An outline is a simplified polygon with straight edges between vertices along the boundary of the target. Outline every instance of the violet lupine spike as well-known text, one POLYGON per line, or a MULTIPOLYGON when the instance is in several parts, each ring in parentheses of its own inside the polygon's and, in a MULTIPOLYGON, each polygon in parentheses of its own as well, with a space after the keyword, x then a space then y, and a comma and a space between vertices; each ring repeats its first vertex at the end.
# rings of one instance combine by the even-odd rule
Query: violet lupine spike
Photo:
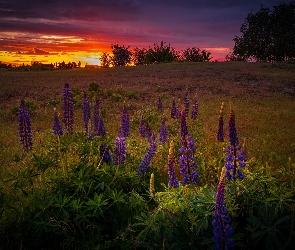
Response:
POLYGON ((148 150, 141 162, 138 168, 137 174, 141 176, 144 176, 148 169, 152 160, 156 153, 157 149, 156 139, 154 134, 152 134, 152 136, 150 138, 150 145, 148 150))
POLYGON ((163 110, 163 106, 160 96, 158 99, 158 103, 157 107, 159 111, 162 111, 163 110))
POLYGON ((180 115, 180 133, 181 143, 183 143, 186 139, 187 134, 188 136, 188 129, 186 121, 185 108, 183 107, 181 112, 180 115))
POLYGON ((104 123, 103 118, 99 112, 99 110, 95 109, 94 110, 94 131, 97 136, 105 136, 106 134, 106 129, 104 123))
POLYGON ((246 155, 245 151, 241 146, 238 139, 235 124, 235 117, 232 106, 231 104, 230 108, 229 129, 229 141, 230 145, 226 148, 225 166, 227 170, 226 175, 227 179, 229 180, 238 178, 243 179, 244 175, 242 170, 246 165, 246 155))
POLYGON ((54 120, 52 128, 53 134, 60 136, 64 135, 63 134, 63 132, 61 124, 58 117, 58 113, 55 109, 54 111, 54 120))
POLYGON ((196 118, 197 120, 199 109, 198 102, 196 97, 195 96, 193 103, 191 115, 191 119, 195 120, 196 118))
POLYGON ((20 104, 18 111, 19 130, 20 142, 22 146, 23 151, 26 152, 30 151, 32 149, 33 143, 32 138, 31 125, 29 112, 25 104, 25 100, 21 99, 20 104))
POLYGON ((216 136, 217 141, 224 142, 224 124, 223 115, 224 103, 222 103, 220 109, 220 115, 218 121, 218 127, 217 138, 216 136))
POLYGON ((114 159, 113 161, 114 165, 124 165, 126 158, 126 142, 124 137, 118 137, 116 138, 115 147, 115 152, 114 159))
POLYGON ((87 95, 85 91, 84 92, 83 100, 82 104, 83 118, 84 126, 86 134, 88 134, 88 124, 91 117, 91 111, 90 102, 87 95))
POLYGON ((171 118, 176 119, 177 117, 177 112, 176 103, 174 99, 173 98, 171 109, 170 116, 171 118))
POLYGON ((185 95, 183 101, 183 105, 185 108, 185 115, 187 118, 189 114, 189 110, 190 102, 188 98, 188 90, 186 90, 185 95))
POLYGON ((126 107, 125 102, 123 108, 122 112, 121 123, 120 135, 123 137, 128 137, 130 134, 130 120, 127 108, 126 107))
POLYGON ((168 136, 168 130, 166 126, 165 119, 164 115, 162 118, 161 127, 160 125, 160 130, 159 143, 161 144, 165 144, 167 142, 168 136))
POLYGON ((194 141, 191 135, 188 135, 184 140, 182 143, 183 144, 181 148, 180 149, 181 155, 179 160, 180 166, 180 172, 183 176, 183 180, 182 182, 183 184, 187 184, 192 183, 190 184, 195 184, 200 181, 199 180, 198 171, 196 171, 197 164, 196 164, 195 160, 197 160, 193 157, 193 153, 195 149, 194 141))
POLYGON ((63 106, 64 124, 66 132, 70 134, 73 133, 74 115, 74 108, 73 95, 70 87, 68 83, 65 83, 63 90, 63 106))
POLYGON ((106 129, 104 123, 103 118, 100 114, 99 119, 98 130, 97 135, 102 136, 106 136, 106 129))
POLYGON ((219 183, 217 189, 215 205, 214 218, 212 222, 213 228, 214 226, 213 233, 214 234, 213 238, 216 244, 214 249, 218 249, 223 250, 227 249, 232 248, 235 246, 234 242, 231 237, 233 235, 234 231, 230 225, 231 220, 230 216, 227 215, 228 211, 225 205, 224 189, 225 187, 225 175, 226 169, 227 168, 223 167, 219 183))
POLYGON ((236 130, 235 119, 235 115, 233 109, 232 104, 230 104, 230 114, 228 127, 229 131, 229 135, 228 133, 230 145, 234 146, 235 144, 235 146, 239 144, 239 143, 236 130))
POLYGON ((179 104, 176 111, 176 118, 179 118, 181 115, 182 109, 179 104))
POLYGON ((169 178, 168 185, 170 187, 176 188, 179 187, 179 182, 178 182, 175 170, 175 158, 174 147, 174 143, 172 140, 170 143, 168 158, 168 174, 169 178))
POLYGON ((146 138, 147 136, 149 143, 153 138, 152 136, 153 134, 152 130, 149 124, 147 124, 146 127, 146 138))
POLYGON ((110 154, 109 148, 107 144, 101 144, 100 147, 100 157, 102 157, 103 161, 107 163, 108 164, 110 164, 112 162, 112 158, 110 154))
POLYGON ((142 116, 141 118, 139 131, 141 136, 144 138, 146 137, 147 133, 145 123, 144 117, 142 116))

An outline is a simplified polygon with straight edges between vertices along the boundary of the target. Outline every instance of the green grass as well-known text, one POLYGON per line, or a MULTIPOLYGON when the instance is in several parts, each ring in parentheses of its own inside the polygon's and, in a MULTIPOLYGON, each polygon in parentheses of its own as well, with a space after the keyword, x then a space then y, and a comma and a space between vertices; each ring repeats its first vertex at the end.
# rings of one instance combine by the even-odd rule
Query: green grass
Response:
MULTIPOLYGON (((63 86, 67 81, 76 92, 87 90, 90 82, 96 82, 100 87, 97 93, 102 99, 102 106, 105 110, 105 124, 109 133, 119 130, 113 122, 119 118, 124 100, 129 107, 131 116, 147 107, 156 110, 158 96, 162 98, 166 116, 168 117, 173 96, 177 101, 182 100, 185 89, 189 89, 189 97, 191 101, 196 94, 199 104, 199 120, 203 125, 206 140, 201 143, 209 143, 215 140, 220 103, 225 102, 225 123, 227 123, 229 102, 232 102, 235 110, 238 135, 240 141, 247 137, 247 148, 249 158, 254 157, 263 162, 267 162, 273 167, 287 163, 289 156, 294 162, 295 156, 295 135, 294 131, 295 119, 295 92, 294 88, 295 70, 287 65, 272 66, 269 64, 257 63, 229 62, 231 63, 178 63, 133 67, 111 68, 95 70, 79 70, 26 72, 0 71, 0 114, 1 118, 0 129, 0 148, 2 152, 0 159, 2 167, 9 166, 13 157, 21 148, 18 144, 17 120, 12 110, 18 106, 21 98, 32 101, 37 105, 36 114, 32 116, 32 127, 34 136, 51 128, 54 106, 62 113, 61 103, 63 86)), ((80 112, 81 95, 76 94, 77 106, 77 113, 75 121, 76 131, 82 131, 82 116, 80 112)))

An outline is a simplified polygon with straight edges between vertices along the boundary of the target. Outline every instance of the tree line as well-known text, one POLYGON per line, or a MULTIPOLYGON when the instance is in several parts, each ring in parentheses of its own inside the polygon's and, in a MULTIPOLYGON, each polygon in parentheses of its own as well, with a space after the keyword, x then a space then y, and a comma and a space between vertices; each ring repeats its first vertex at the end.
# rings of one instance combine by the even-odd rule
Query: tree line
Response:
POLYGON ((290 2, 288 3, 283 3, 273 7, 273 11, 265 7, 261 3, 260 9, 256 14, 249 13, 246 18, 240 29, 241 35, 240 37, 236 36, 233 40, 235 44, 232 52, 225 58, 232 61, 265 61, 269 62, 290 61, 295 61, 295 2, 290 2))
POLYGON ((135 49, 131 50, 129 46, 114 44, 111 45, 112 53, 103 52, 100 58, 101 66, 106 67, 114 66, 113 67, 132 65, 146 65, 158 63, 163 63, 176 61, 195 62, 208 62, 212 59, 211 52, 194 47, 185 49, 186 50, 177 51, 169 44, 163 41, 159 44, 155 43, 153 47, 149 47, 148 49, 143 48, 141 49, 136 47, 135 49))

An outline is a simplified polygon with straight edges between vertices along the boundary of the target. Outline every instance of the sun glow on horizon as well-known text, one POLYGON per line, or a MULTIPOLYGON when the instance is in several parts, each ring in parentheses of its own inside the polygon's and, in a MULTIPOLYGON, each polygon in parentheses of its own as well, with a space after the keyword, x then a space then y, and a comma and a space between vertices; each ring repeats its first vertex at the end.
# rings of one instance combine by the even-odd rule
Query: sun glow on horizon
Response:
POLYGON ((40 55, 35 54, 17 53, 15 52, 11 53, 4 51, 0 51, 0 60, 2 63, 11 64, 15 66, 23 65, 31 65, 32 61, 36 61, 47 64, 62 62, 68 63, 69 62, 74 62, 78 63, 80 60, 82 68, 87 64, 91 64, 100 65, 100 61, 99 58, 102 52, 85 52, 83 51, 62 53, 55 53, 40 55))

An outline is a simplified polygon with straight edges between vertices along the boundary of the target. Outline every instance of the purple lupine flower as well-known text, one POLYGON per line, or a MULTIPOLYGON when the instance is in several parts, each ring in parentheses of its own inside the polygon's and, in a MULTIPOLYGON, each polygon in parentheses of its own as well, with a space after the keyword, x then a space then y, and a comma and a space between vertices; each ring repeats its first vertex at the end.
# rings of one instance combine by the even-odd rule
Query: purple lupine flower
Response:
POLYGON ((147 124, 146 127, 146 137, 147 137, 149 142, 153 139, 152 134, 153 136, 152 130, 149 124, 147 124))
POLYGON ((220 109, 220 115, 218 121, 218 127, 217 138, 216 136, 217 140, 218 141, 223 142, 224 140, 224 131, 223 126, 224 128, 223 112, 224 103, 222 103, 220 109))
POLYGON ((157 106, 158 110, 163 110, 163 107, 162 102, 160 96, 158 99, 158 105, 157 106))
POLYGON ((147 133, 145 123, 144 117, 142 116, 141 118, 139 131, 141 136, 144 138, 146 137, 147 133))
POLYGON ((188 136, 188 128, 186 122, 185 108, 183 107, 181 112, 180 115, 180 134, 181 142, 185 141, 186 139, 187 134, 188 136))
POLYGON ((182 110, 181 109, 179 104, 176 110, 176 118, 179 118, 181 115, 182 110))
POLYGON ((232 104, 230 108, 229 129, 229 142, 230 144, 226 149, 225 166, 227 170, 226 174, 227 180, 239 178, 243 180, 244 176, 244 175, 241 168, 244 168, 246 164, 246 155, 245 151, 241 146, 238 139, 235 124, 235 116, 233 111, 232 104))
POLYGON ((176 119, 177 117, 177 112, 176 103, 174 99, 173 99, 171 108, 170 117, 176 119))
POLYGON ((95 103, 94 110, 94 131, 96 135, 101 136, 105 136, 106 134, 106 129, 104 124, 103 117, 101 116, 99 108, 100 104, 100 100, 98 99, 97 98, 95 103))
POLYGON ((151 161, 155 155, 157 150, 157 148, 156 139, 154 134, 152 134, 152 136, 150 138, 150 145, 148 151, 145 155, 140 164, 138 168, 137 174, 141 176, 144 176, 147 171, 149 166, 150 166, 151 161))
POLYGON ((118 137, 116 138, 115 147, 115 152, 114 159, 113 161, 114 165, 123 165, 126 159, 126 142, 124 137, 118 137))
POLYGON ((121 121, 120 136, 123 137, 128 137, 130 134, 130 120, 127 108, 126 107, 125 102, 123 107, 121 121))
POLYGON ((213 233, 214 234, 213 238, 216 244, 214 249, 219 249, 223 250, 227 249, 232 248, 235 246, 234 241, 230 237, 233 235, 234 231, 230 225, 231 220, 230 216, 227 215, 228 211, 225 205, 224 189, 225 187, 225 175, 226 169, 227 168, 223 167, 218 186, 216 196, 214 218, 212 222, 213 228, 214 226, 213 233))
POLYGON ((195 96, 193 103, 191 114, 191 119, 195 120, 196 118, 197 120, 198 114, 198 110, 199 112, 198 107, 199 109, 198 104, 198 102, 196 97, 195 96))
POLYGON ((98 131, 97 135, 105 136, 106 134, 106 129, 104 123, 103 118, 100 114, 99 119, 98 131))
POLYGON ((24 152, 27 152, 31 150, 33 145, 32 138, 31 125, 29 112, 25 104, 25 100, 21 99, 20 104, 18 111, 19 130, 20 142, 22 144, 22 148, 24 152))
POLYGON ((93 141, 94 139, 93 134, 91 130, 89 130, 88 133, 88 139, 89 141, 93 141))
POLYGON ((59 120, 57 111, 55 109, 54 114, 54 120, 52 128, 53 134, 60 136, 64 135, 63 134, 63 132, 61 124, 59 120))
POLYGON ((159 143, 161 144, 165 144, 167 142, 168 136, 168 130, 166 126, 165 119, 164 115, 162 118, 161 127, 160 125, 160 130, 159 143))
POLYGON ((235 115, 231 104, 230 107, 230 114, 228 127, 229 129, 229 135, 228 133, 230 145, 235 146, 239 144, 239 143, 236 130, 235 121, 235 115))
POLYGON ((108 164, 110 164, 112 162, 112 158, 110 154, 109 147, 105 144, 101 144, 100 147, 100 157, 102 157, 103 161, 107 163, 108 164))
POLYGON ((85 91, 84 92, 83 100, 82 104, 83 118, 84 126, 86 133, 87 135, 88 133, 88 125, 89 121, 91 118, 91 111, 90 102, 87 95, 85 91))
POLYGON ((179 187, 179 182, 178 182, 175 170, 175 161, 174 146, 174 142, 172 141, 171 140, 170 145, 168 157, 168 174, 169 178, 168 185, 170 187, 176 188, 179 187))
POLYGON ((190 183, 195 184, 200 181, 199 180, 198 173, 199 172, 194 169, 198 166, 197 165, 195 161, 196 159, 193 157, 193 153, 195 149, 194 141, 191 135, 187 135, 182 142, 182 146, 180 149, 181 155, 179 160, 180 166, 180 172, 183 176, 183 180, 182 183, 184 184, 188 184, 190 183))
POLYGON ((95 120, 95 124, 94 131, 95 132, 97 136, 104 136, 106 135, 106 131, 103 119, 103 117, 99 114, 98 113, 95 120))
POLYGON ((74 108, 73 95, 70 87, 68 83, 65 83, 63 90, 63 107, 64 123, 66 132, 71 134, 72 132, 73 134, 74 115, 74 108))
POLYGON ((183 100, 183 105, 185 108, 185 117, 188 117, 189 111, 189 107, 190 103, 188 97, 188 91, 187 89, 183 100))

